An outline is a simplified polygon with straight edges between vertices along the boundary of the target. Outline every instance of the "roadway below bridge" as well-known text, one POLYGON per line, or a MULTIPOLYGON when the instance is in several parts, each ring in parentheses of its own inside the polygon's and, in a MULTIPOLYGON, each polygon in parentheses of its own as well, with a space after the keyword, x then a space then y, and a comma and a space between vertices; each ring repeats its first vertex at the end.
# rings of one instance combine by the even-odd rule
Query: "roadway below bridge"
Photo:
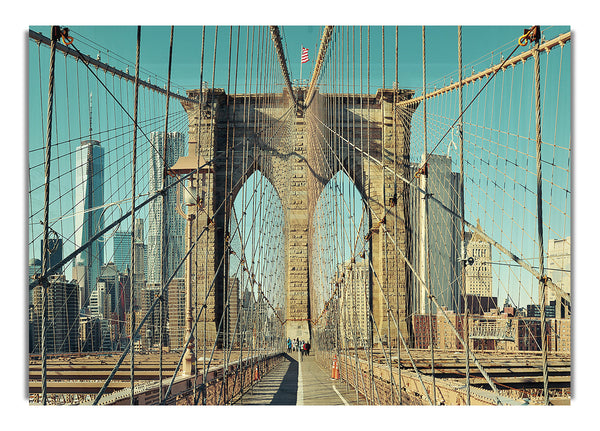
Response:
POLYGON ((331 370, 325 370, 319 366, 314 355, 301 357, 296 351, 292 353, 284 355, 284 360, 275 368, 253 385, 252 389, 245 393, 235 404, 240 405, 308 405, 316 406, 351 405, 365 405, 366 401, 359 393, 342 381, 331 379, 331 370))

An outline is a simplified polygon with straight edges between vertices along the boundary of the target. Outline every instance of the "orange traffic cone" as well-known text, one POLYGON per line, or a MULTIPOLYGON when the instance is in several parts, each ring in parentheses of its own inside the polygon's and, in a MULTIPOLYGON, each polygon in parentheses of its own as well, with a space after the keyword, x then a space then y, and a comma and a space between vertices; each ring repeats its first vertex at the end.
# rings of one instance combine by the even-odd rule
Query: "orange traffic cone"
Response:
POLYGON ((254 380, 256 381, 260 379, 259 373, 258 366, 255 367, 254 380))
POLYGON ((340 378, 338 364, 336 355, 334 355, 332 366, 332 373, 331 378, 332 380, 336 380, 340 378))

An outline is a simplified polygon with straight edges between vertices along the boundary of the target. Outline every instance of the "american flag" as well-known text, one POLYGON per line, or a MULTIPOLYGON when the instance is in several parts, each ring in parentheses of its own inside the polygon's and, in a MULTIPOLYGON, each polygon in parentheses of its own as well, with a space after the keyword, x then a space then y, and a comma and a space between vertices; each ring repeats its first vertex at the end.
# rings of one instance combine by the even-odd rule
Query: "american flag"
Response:
POLYGON ((303 47, 302 50, 301 59, 301 63, 305 63, 309 61, 308 54, 308 49, 303 47))

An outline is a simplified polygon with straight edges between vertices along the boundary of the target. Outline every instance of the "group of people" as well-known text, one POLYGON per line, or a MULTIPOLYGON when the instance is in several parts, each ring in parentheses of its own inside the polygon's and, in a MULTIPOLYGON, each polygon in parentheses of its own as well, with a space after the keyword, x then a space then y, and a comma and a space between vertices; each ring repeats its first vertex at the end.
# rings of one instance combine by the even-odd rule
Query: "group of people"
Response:
POLYGON ((303 340, 299 340, 297 337, 295 340, 293 340, 289 338, 287 340, 287 347, 288 353, 291 352, 300 351, 300 352, 302 356, 309 355, 310 349, 310 343, 303 340))

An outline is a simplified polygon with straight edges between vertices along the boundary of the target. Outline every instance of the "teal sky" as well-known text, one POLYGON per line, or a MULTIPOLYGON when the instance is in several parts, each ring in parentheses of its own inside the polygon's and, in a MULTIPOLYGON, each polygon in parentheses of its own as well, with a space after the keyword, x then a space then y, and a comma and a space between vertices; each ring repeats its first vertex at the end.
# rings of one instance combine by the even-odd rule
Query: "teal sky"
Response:
MULTIPOLYGON (((269 32, 256 26, 226 26, 209 26, 205 27, 203 80, 210 86, 225 88, 230 94, 261 91, 256 79, 257 47, 271 44, 269 32), (216 59, 214 54, 215 32, 217 36, 216 59)), ((351 41, 345 53, 344 66, 347 72, 340 80, 342 91, 360 91, 373 93, 382 86, 382 26, 341 27, 335 37, 351 41), (367 69, 367 56, 371 60, 367 69)), ((135 66, 136 26, 69 26, 77 49, 132 74, 135 66)), ((519 36, 523 34, 524 26, 463 26, 463 62, 465 66, 465 75, 482 70, 497 62, 512 51, 519 36)), ((184 94, 186 89, 199 88, 202 45, 202 26, 175 26, 173 43, 172 90, 184 94)), ((426 26, 427 87, 438 88, 457 79, 457 26, 426 26)), ((140 78, 162 86, 167 83, 170 26, 142 26, 140 56, 141 69, 140 78)), ((422 92, 422 26, 398 26, 398 81, 401 88, 414 89, 417 95, 422 92)), ((302 77, 308 80, 313 70, 320 38, 323 30, 322 26, 280 26, 280 32, 292 80, 300 78, 300 52, 302 45, 309 49, 309 62, 303 65, 302 77)), ((30 116, 29 120, 30 148, 40 148, 44 137, 42 118, 45 112, 40 106, 40 96, 45 90, 47 75, 47 49, 39 51, 34 43, 29 43, 30 116)), ((385 87, 391 87, 395 78, 396 26, 385 26, 384 31, 385 55, 385 87)), ((475 204, 466 218, 473 222, 481 216, 483 228, 490 231, 496 227, 492 222, 486 227, 486 218, 494 219, 498 210, 484 208, 478 212, 479 198, 475 196, 475 204)), ((422 125, 415 119, 413 130, 413 153, 418 159, 422 125)), ((87 117, 87 91, 96 92, 94 87, 82 83, 84 95, 78 95, 84 108, 79 108, 80 116, 87 117)), ((569 30, 569 27, 547 27, 543 27, 545 39, 550 39, 569 30)), ((570 99, 569 67, 564 67, 562 79, 568 84, 561 89, 563 100, 570 99)), ((560 112, 562 117, 569 116, 569 104, 563 104, 560 110, 556 106, 553 112, 560 112)), ((31 29, 49 36, 50 26, 32 26, 31 29)), ((41 150, 30 154, 30 163, 41 162, 41 150)), ((127 198, 125 188, 109 197, 113 200, 127 198)), ((57 79, 57 95, 65 92, 63 81, 57 79)), ((521 256, 534 256, 530 248, 517 250, 521 256)), ((514 176, 513 181, 524 182, 531 180, 529 176, 514 176)), ((117 170, 128 167, 116 160, 112 167, 117 170)), ((60 131, 71 138, 79 136, 76 129, 72 132, 60 131)), ((475 192, 494 193, 493 189, 478 187, 475 192)), ((568 137, 571 128, 559 130, 560 136, 568 137)), ((435 133, 429 132, 430 146, 436 143, 435 133)), ((488 166, 466 166, 480 172, 488 166)), ((449 144, 444 142, 438 152, 444 153, 449 144)), ((503 244, 514 239, 497 237, 503 244)), ((69 83, 75 79, 74 74, 70 72, 69 83)), ((501 127, 490 120, 490 127, 501 127)), ((103 126, 98 127, 94 116, 94 127, 102 130, 103 126)), ((182 132, 186 132, 185 125, 181 122, 182 132)), ((525 136, 528 130, 518 130, 525 136)), ((128 100, 132 95, 120 96, 128 100)), ((459 170, 454 162, 453 171, 459 170)), ((563 61, 569 64, 570 56, 563 61)), ((509 227, 501 226, 508 233, 509 227)), ((517 54, 526 48, 518 48, 517 54)), ((74 90, 69 90, 73 99, 74 90)), ((82 80, 90 78, 76 76, 82 80)), ((472 154, 480 159, 478 153, 472 154)), ((54 193, 60 195, 58 188, 54 193)))
MULTIPOLYGON (((136 46, 136 26, 69 26, 75 39, 74 45, 83 52, 93 56, 100 53, 102 61, 134 71, 136 46)), ((519 36, 523 34, 523 26, 463 26, 463 63, 467 66, 489 56, 484 68, 490 65, 492 52, 498 60, 502 54, 507 55, 514 47, 519 36)), ((202 35, 202 27, 183 25, 174 28, 172 82, 182 89, 198 88, 200 80, 200 67, 202 35)), ((427 26, 426 31, 427 80, 432 83, 457 70, 457 26, 427 26)), ((309 62, 303 65, 302 78, 309 79, 312 72, 323 30, 322 26, 286 25, 279 27, 292 80, 300 78, 300 54, 302 45, 309 49, 309 62)), ((142 79, 149 77, 167 82, 170 26, 142 26, 140 57, 142 79)), ((422 47, 420 26, 398 26, 399 61, 398 74, 401 88, 422 88, 422 47)), ((362 26, 363 63, 367 61, 367 38, 370 39, 370 85, 372 92, 381 87, 382 77, 382 45, 381 26, 370 26, 370 33, 366 26, 362 26)), ((229 39, 232 31, 232 75, 235 68, 235 51, 237 46, 238 26, 218 26, 217 37, 217 54, 215 86, 225 89, 227 82, 229 39)), ((260 35, 257 27, 239 26, 239 42, 238 80, 242 88, 246 52, 246 40, 258 39, 260 35)), ((386 86, 391 86, 394 78, 395 26, 385 26, 386 86)), ((204 81, 212 83, 213 50, 215 39, 215 26, 205 26, 205 58, 204 81)), ((344 32, 344 37, 351 39, 354 32, 357 83, 359 71, 360 26, 344 32)), ((547 39, 570 30, 568 26, 548 26, 543 28, 547 39)), ((50 26, 31 26, 33 30, 49 36, 50 26)), ((366 90, 367 68, 363 68, 364 85, 366 90)))

